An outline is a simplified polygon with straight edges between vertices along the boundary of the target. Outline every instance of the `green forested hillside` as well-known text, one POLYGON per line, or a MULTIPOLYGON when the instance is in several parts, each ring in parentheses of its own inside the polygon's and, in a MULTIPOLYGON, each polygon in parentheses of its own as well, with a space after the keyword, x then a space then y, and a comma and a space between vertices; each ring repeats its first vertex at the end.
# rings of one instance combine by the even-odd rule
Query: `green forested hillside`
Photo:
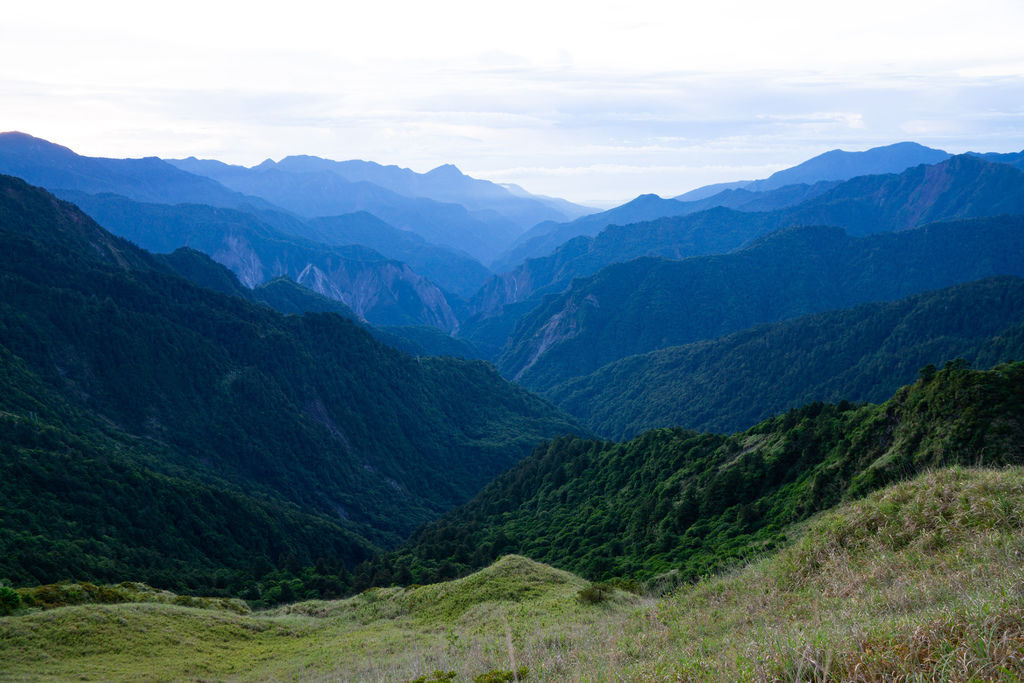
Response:
MULTIPOLYGON (((381 325, 406 325, 429 324, 451 331, 459 325, 444 291, 405 264, 385 257, 370 248, 356 244, 329 244, 290 234, 246 211, 187 204, 173 205, 139 203, 114 195, 89 195, 81 193, 62 193, 62 197, 73 202, 110 231, 154 252, 171 252, 185 245, 202 252, 232 270, 244 285, 254 288, 283 275, 326 297, 342 301, 363 318, 381 325)), ((293 231, 304 223, 293 218, 289 221, 277 220, 293 231)))
POLYGON ((398 575, 418 581, 483 566, 502 553, 515 552, 597 579, 667 575, 674 580, 691 580, 786 543, 785 527, 820 511, 926 469, 954 464, 997 466, 1024 461, 1024 363, 1001 365, 990 371, 974 371, 955 361, 940 371, 925 369, 920 379, 881 405, 811 404, 767 420, 745 432, 727 436, 676 429, 653 430, 623 444, 564 437, 547 444, 487 486, 474 500, 421 529, 403 550, 360 571, 392 579, 398 575))
POLYGON ((881 402, 903 385, 913 381, 921 367, 961 357, 980 369, 1014 359, 1024 359, 1024 280, 1004 276, 913 296, 896 302, 873 303, 756 327, 724 337, 625 358, 583 377, 573 379, 551 389, 545 396, 601 435, 618 440, 631 438, 648 429, 670 426, 725 433, 743 430, 775 413, 817 401, 881 402))
POLYGON ((730 334, 759 323, 783 320, 810 313, 850 307, 859 303, 899 299, 919 292, 997 275, 1024 275, 1024 216, 1005 216, 934 224, 914 230, 852 238, 838 228, 818 227, 789 228, 769 235, 740 252, 682 260, 640 259, 611 266, 588 278, 577 279, 566 293, 549 297, 520 321, 497 365, 504 374, 533 389, 543 390, 627 356, 730 334))
POLYGON ((104 231, 76 208, 14 178, 0 177, 0 383, 0 449, 0 577, 19 583, 64 579, 143 580, 162 585, 222 586, 226 573, 312 565, 319 556, 335 567, 362 559, 372 547, 394 544, 421 523, 465 499, 544 439, 577 429, 571 421, 548 404, 502 380, 490 366, 477 362, 408 356, 379 343, 352 322, 332 313, 291 316, 195 286, 172 273, 163 261, 104 231))

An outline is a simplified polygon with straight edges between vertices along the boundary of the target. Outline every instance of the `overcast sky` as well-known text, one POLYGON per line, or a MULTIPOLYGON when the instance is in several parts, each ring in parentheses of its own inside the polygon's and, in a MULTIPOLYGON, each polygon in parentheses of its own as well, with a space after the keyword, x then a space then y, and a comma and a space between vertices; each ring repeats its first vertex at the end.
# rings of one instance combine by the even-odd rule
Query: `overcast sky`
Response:
POLYGON ((668 197, 711 182, 763 177, 832 148, 859 150, 907 139, 952 151, 1020 151, 1024 144, 1024 3, 1019 0, 862 0, 846 3, 801 0, 688 2, 431 1, 313 2, 57 2, 7 3, 0 18, 0 130, 21 130, 93 156, 196 156, 249 165, 295 153, 392 163, 422 171, 450 162, 472 175, 578 201, 626 199, 648 191, 668 197))

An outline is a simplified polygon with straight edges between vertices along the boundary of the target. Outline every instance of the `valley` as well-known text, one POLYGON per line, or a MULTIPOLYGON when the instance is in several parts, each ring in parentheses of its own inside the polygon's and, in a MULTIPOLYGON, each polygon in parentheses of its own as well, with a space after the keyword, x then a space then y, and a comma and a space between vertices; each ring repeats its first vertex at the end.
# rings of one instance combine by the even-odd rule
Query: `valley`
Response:
POLYGON ((759 180, 717 184, 669 198, 646 194, 605 212, 471 177, 448 163, 424 173, 373 162, 292 155, 247 167, 209 159, 89 157, 25 133, 0 133, 0 670, 0 678, 42 680, 238 680, 323 679, 420 681, 595 680, 705 680, 1006 679, 1021 678, 1024 603, 1020 591, 1024 499, 1024 171, 1017 153, 951 153, 913 143, 823 154, 759 180))

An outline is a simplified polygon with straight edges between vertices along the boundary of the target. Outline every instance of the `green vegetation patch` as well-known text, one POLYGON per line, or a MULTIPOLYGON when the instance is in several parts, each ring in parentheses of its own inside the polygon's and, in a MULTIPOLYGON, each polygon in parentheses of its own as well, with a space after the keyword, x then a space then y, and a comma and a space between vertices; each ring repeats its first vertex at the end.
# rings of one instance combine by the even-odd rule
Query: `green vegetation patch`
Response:
POLYGON ((877 302, 755 327, 717 339, 668 348, 626 358, 552 388, 545 396, 600 434, 617 440, 631 438, 648 429, 673 425, 704 431, 727 432, 744 430, 774 414, 817 401, 884 402, 903 385, 914 382, 921 367, 960 357, 981 368, 1024 357, 1024 279, 999 277, 925 293, 892 302, 877 302))
POLYGON ((1024 672, 1024 469, 1018 467, 995 470, 955 468, 933 471, 819 515, 786 531, 796 541, 786 549, 722 576, 704 579, 657 600, 614 591, 593 605, 579 599, 580 591, 593 586, 579 577, 512 555, 469 577, 437 585, 371 590, 346 600, 306 602, 267 612, 242 614, 161 603, 78 605, 0 618, 0 679, 29 678, 41 680, 224 679, 240 680, 335 679, 356 681, 631 680, 1020 680, 1024 672))
POLYGON ((407 588, 374 589, 345 600, 304 602, 265 612, 239 614, 216 608, 200 609, 162 602, 69 606, 0 619, 0 641, 5 642, 5 658, 0 664, 0 677, 69 678, 127 680, 139 677, 277 679, 320 677, 358 680, 434 680, 455 670, 455 680, 502 680, 505 674, 541 680, 561 679, 568 672, 569 652, 608 629, 617 629, 643 600, 617 592, 601 605, 583 606, 575 597, 587 581, 521 557, 505 557, 475 575, 444 584, 407 588))
POLYGON ((628 442, 614 443, 566 437, 552 441, 487 486, 474 500, 419 530, 404 549, 374 562, 386 566, 388 578, 406 575, 419 582, 458 575, 505 553, 518 553, 599 581, 631 577, 661 591, 690 582, 788 545, 792 525, 820 512, 930 469, 957 464, 998 466, 1024 463, 1024 363, 1009 363, 984 372, 970 370, 964 362, 950 362, 941 370, 927 367, 918 380, 881 405, 811 404, 771 418, 743 433, 726 436, 675 429, 651 430, 628 442))

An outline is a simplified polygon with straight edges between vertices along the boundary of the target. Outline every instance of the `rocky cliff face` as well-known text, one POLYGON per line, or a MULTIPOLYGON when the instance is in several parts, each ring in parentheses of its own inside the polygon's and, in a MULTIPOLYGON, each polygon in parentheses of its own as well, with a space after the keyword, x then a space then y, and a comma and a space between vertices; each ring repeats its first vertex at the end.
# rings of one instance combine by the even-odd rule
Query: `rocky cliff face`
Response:
POLYGON ((112 195, 89 195, 77 192, 71 199, 105 228, 153 252, 170 252, 184 245, 204 253, 233 272, 246 287, 253 288, 283 275, 329 298, 343 302, 368 322, 383 325, 429 325, 450 333, 458 329, 458 322, 444 291, 402 262, 390 259, 367 247, 329 245, 282 233, 249 213, 200 205, 165 205, 140 203, 112 195))
POLYGON ((598 299, 592 294, 587 294, 583 296, 570 296, 563 307, 548 319, 528 343, 529 352, 527 360, 515 374, 514 379, 519 380, 525 372, 531 368, 543 354, 556 345, 580 335, 583 326, 580 313, 585 308, 601 308, 598 299))
MULTIPOLYGON (((307 263, 297 272, 288 274, 300 284, 329 298, 343 301, 363 319, 380 324, 396 325, 409 324, 426 324, 452 334, 458 330, 458 321, 443 292, 435 285, 411 270, 407 265, 391 261, 372 263, 342 261, 328 264, 307 263)), ((297 265, 289 270, 298 269, 297 265)))

